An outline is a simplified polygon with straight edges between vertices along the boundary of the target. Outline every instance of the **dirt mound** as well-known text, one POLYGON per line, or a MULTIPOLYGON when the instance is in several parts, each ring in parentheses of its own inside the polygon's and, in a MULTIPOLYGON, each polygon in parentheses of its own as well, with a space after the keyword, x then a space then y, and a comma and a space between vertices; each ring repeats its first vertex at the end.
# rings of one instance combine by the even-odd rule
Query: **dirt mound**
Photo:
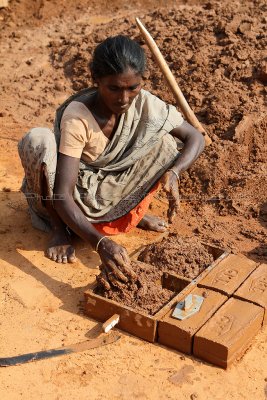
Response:
POLYGON ((196 238, 182 238, 174 234, 170 234, 167 238, 165 238, 159 243, 155 243, 147 246, 141 253, 137 259, 141 261, 153 265, 160 271, 168 271, 190 279, 194 279, 215 260, 209 252, 208 254, 206 247, 199 242, 196 238))
POLYGON ((166 303, 174 296, 173 292, 166 289, 162 289, 161 282, 161 272, 156 267, 141 262, 133 261, 131 264, 132 268, 136 273, 138 277, 136 282, 121 283, 120 287, 113 287, 108 290, 105 289, 99 284, 95 292, 100 295, 123 304, 136 310, 142 311, 147 313, 153 315, 166 303))
MULTIPOLYGON (((235 128, 242 118, 244 113, 258 111, 264 100, 264 85, 267 80, 267 58, 263 59, 266 46, 266 37, 265 2, 258 2, 257 10, 254 1, 248 11, 248 4, 244 6, 237 2, 222 8, 220 3, 206 4, 202 7, 180 7, 167 11, 157 11, 148 14, 142 18, 149 31, 155 39, 178 81, 184 93, 202 121, 211 128, 210 131, 218 136, 233 140, 235 132, 235 128)), ((92 35, 87 35, 86 26, 80 26, 71 37, 62 37, 61 43, 52 44, 52 54, 55 66, 64 67, 66 74, 71 80, 76 91, 88 85, 90 78, 88 70, 88 63, 94 47, 108 36, 123 32, 136 40, 146 48, 137 28, 130 19, 124 18, 115 23, 111 22, 94 31, 92 35)), ((151 90, 166 101, 173 102, 173 98, 165 86, 161 74, 147 50, 148 66, 145 77, 147 89, 151 90)))
MULTIPOLYGON (((207 2, 200 6, 180 6, 167 10, 157 10, 140 17, 156 41, 170 66, 185 96, 212 138, 213 144, 189 171, 183 174, 181 188, 182 200, 193 203, 196 208, 201 203, 213 203, 221 215, 228 213, 244 213, 249 217, 259 217, 258 205, 265 201, 264 183, 266 186, 266 108, 264 104, 265 86, 267 77, 265 52, 266 44, 266 5, 264 1, 240 3, 234 2, 224 6, 220 3, 207 2)), ((54 67, 64 69, 65 75, 71 82, 75 91, 91 84, 88 66, 94 46, 108 36, 118 34, 123 32, 139 42, 147 50, 148 66, 144 79, 146 88, 165 100, 173 103, 173 98, 139 33, 138 29, 132 19, 122 18, 115 23, 107 23, 90 33, 88 26, 82 24, 72 29, 57 42, 51 42, 51 56, 54 67)))

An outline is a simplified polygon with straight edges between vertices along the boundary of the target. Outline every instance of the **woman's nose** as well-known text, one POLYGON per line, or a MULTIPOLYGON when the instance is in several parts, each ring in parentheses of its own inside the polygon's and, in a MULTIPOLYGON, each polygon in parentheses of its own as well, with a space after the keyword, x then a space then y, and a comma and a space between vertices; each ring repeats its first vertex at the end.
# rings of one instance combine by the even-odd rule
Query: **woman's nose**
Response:
POLYGON ((121 92, 121 95, 119 101, 122 104, 127 104, 129 101, 129 95, 127 90, 125 90, 121 92))

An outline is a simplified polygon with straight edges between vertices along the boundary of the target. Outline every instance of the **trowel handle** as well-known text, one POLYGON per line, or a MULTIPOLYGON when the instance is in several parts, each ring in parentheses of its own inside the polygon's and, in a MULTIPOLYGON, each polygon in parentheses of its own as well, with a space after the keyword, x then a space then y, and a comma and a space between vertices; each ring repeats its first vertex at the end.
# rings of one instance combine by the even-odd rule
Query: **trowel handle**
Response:
POLYGON ((114 326, 118 324, 120 317, 118 314, 115 314, 106 321, 102 324, 102 328, 105 333, 109 332, 114 326))

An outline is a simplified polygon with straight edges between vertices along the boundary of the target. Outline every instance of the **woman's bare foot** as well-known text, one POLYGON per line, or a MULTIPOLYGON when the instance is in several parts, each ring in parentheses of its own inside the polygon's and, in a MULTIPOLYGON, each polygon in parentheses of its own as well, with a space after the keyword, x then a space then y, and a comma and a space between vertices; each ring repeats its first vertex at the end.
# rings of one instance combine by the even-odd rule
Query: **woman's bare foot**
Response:
POLYGON ((70 242, 70 238, 68 234, 65 229, 57 229, 53 231, 52 236, 50 241, 46 252, 46 256, 52 260, 61 263, 72 263, 76 262, 75 250, 70 242))
POLYGON ((136 227, 138 227, 146 230, 150 230, 158 232, 163 232, 167 230, 168 226, 168 224, 162 219, 158 217, 152 215, 148 215, 146 214, 136 227))

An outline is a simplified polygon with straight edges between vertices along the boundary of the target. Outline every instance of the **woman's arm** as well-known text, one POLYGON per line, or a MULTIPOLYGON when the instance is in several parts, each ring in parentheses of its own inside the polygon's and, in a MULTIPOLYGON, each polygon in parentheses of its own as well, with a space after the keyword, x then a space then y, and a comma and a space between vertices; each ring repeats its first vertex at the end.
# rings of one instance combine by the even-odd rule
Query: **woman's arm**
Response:
POLYGON ((193 162, 197 159, 204 149, 205 145, 205 140, 202 134, 192 126, 188 123, 185 120, 182 125, 174 129, 169 133, 173 136, 181 140, 184 144, 184 146, 179 157, 172 168, 179 174, 189 168, 193 162))
POLYGON ((161 180, 162 186, 167 194, 169 202, 168 216, 169 222, 172 222, 179 209, 179 201, 178 178, 180 173, 188 169, 192 164, 199 156, 204 149, 205 143, 203 135, 192 126, 188 123, 185 120, 182 125, 177 128, 173 129, 170 134, 175 137, 182 141, 184 145, 179 156, 174 164, 169 171, 164 174, 161 180))
MULTIPOLYGON (((80 237, 86 242, 90 243, 94 249, 102 236, 87 219, 79 207, 78 207, 73 198, 73 192, 77 180, 79 168, 79 158, 72 157, 59 153, 57 165, 54 193, 54 208, 64 223, 68 226, 80 237)), ((130 262, 126 249, 107 238, 105 238, 99 243, 98 250, 102 262, 108 273, 113 274, 115 278, 123 281, 127 281, 127 276, 133 277, 133 274, 129 266, 130 262)))

